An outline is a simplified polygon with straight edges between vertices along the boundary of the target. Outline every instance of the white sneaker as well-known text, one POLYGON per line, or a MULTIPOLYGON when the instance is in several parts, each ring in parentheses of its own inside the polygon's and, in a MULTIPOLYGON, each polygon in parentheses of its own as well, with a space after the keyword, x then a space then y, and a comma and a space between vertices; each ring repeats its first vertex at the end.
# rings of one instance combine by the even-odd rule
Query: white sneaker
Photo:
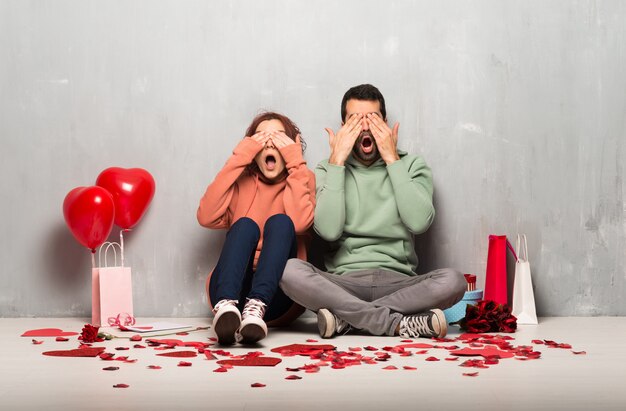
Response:
POLYGON ((447 332, 447 325, 444 313, 439 309, 433 309, 427 312, 405 316, 401 319, 399 333, 400 336, 406 338, 431 337, 436 337, 440 338, 445 336, 447 332))
POLYGON ((213 328, 217 336, 219 344, 224 345, 232 345, 236 340, 236 333, 241 323, 241 315, 236 305, 239 301, 225 299, 218 302, 213 309, 215 316, 213 322, 213 328))
POLYGON ((266 308, 266 304, 257 299, 248 299, 244 307, 242 316, 243 318, 239 332, 240 336, 240 342, 243 344, 253 344, 261 340, 266 337, 268 332, 266 323, 264 322, 263 318, 266 308))
POLYGON ((338 334, 345 334, 351 330, 351 326, 345 321, 336 316, 327 309, 323 308, 318 311, 317 316, 317 320, 319 333, 322 338, 331 338, 338 334))

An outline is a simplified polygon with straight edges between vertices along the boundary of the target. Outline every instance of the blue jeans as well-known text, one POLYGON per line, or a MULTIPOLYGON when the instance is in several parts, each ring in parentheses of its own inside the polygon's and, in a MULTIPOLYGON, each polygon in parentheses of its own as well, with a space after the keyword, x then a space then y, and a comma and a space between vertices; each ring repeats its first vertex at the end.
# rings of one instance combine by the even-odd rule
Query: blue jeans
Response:
POLYGON ((239 300, 238 308, 242 310, 247 298, 259 299, 267 305, 264 321, 271 321, 286 313, 294 303, 290 298, 285 295, 278 285, 283 273, 287 260, 296 256, 297 252, 296 234, 292 220, 286 214, 276 214, 268 219, 265 225, 263 235, 263 244, 255 271, 253 267, 254 258, 261 231, 258 226, 252 219, 244 217, 236 221, 229 230, 217 265, 213 272, 209 286, 210 301, 214 304, 223 299, 239 300))

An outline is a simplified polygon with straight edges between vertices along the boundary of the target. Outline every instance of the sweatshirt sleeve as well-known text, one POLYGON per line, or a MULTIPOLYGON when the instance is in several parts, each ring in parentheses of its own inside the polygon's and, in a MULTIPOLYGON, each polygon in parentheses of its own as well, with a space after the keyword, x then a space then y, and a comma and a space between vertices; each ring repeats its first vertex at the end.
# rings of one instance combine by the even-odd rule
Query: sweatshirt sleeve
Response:
POLYGON ((207 188, 204 195, 200 201, 199 207, 197 211, 197 217, 198 221, 202 226, 216 229, 230 227, 232 217, 229 212, 229 206, 233 197, 236 187, 235 183, 244 171, 247 166, 252 162, 255 156, 262 148, 261 144, 250 138, 243 138, 235 148, 232 155, 217 175, 214 180, 207 188))
POLYGON ((285 161, 288 174, 286 181, 286 185, 283 197, 284 206, 286 213, 292 220, 294 224, 296 234, 303 234, 312 226, 315 207, 315 175, 307 168, 306 163, 302 155, 302 148, 301 144, 297 143, 286 146, 279 150, 285 161))
POLYGON ((434 207, 432 202, 433 190, 432 172, 423 159, 417 156, 408 156, 387 166, 387 170, 391 181, 400 217, 405 226, 414 234, 419 234, 425 232, 429 227, 434 219, 435 213, 434 207))
POLYGON ((325 241, 335 241, 341 237, 345 224, 345 167, 331 164, 324 161, 316 167, 315 172, 317 189, 316 194, 316 198, 317 202, 314 219, 314 229, 325 241))

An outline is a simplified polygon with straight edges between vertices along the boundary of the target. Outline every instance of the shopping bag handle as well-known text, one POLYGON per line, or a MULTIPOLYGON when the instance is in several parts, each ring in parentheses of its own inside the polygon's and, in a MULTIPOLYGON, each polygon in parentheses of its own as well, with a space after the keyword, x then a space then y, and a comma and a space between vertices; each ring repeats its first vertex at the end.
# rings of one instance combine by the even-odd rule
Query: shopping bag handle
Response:
POLYGON ((518 232, 517 236, 516 247, 519 257, 516 261, 528 261, 527 239, 525 234, 519 234, 518 232), (520 242, 523 237, 523 243, 520 242))
POLYGON ((103 259, 102 258, 103 255, 102 252, 104 248, 104 267, 108 267, 108 262, 107 258, 109 249, 112 249, 114 256, 114 264, 112 267, 117 265, 117 251, 116 246, 121 250, 121 244, 114 242, 104 242, 100 247, 98 253, 98 267, 103 267, 102 263, 103 259))
MULTIPOLYGON (((518 258, 515 249, 514 249, 506 236, 504 236, 506 240, 506 243, 507 247, 511 252, 516 261, 517 261, 518 258)), ((494 235, 490 235, 489 238, 495 238, 499 236, 494 235)))

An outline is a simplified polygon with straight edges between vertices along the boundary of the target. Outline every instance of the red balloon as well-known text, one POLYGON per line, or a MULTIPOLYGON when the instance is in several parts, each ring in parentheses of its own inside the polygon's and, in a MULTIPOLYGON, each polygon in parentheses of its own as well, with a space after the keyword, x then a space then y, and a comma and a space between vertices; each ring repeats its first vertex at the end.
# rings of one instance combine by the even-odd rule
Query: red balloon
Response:
POLYGON ((102 187, 92 186, 88 187, 77 187, 70 191, 66 196, 63 203, 63 212, 65 220, 72 233, 79 243, 93 251, 107 239, 112 229, 115 211, 113 199, 110 193, 102 187))
POLYGON ((96 185, 104 188, 112 194, 115 207, 115 224, 123 229, 129 229, 136 225, 147 209, 154 195, 155 189, 155 182, 150 173, 143 169, 139 168, 132 168, 128 169, 116 167, 110 167, 101 172, 96 181, 96 185))

